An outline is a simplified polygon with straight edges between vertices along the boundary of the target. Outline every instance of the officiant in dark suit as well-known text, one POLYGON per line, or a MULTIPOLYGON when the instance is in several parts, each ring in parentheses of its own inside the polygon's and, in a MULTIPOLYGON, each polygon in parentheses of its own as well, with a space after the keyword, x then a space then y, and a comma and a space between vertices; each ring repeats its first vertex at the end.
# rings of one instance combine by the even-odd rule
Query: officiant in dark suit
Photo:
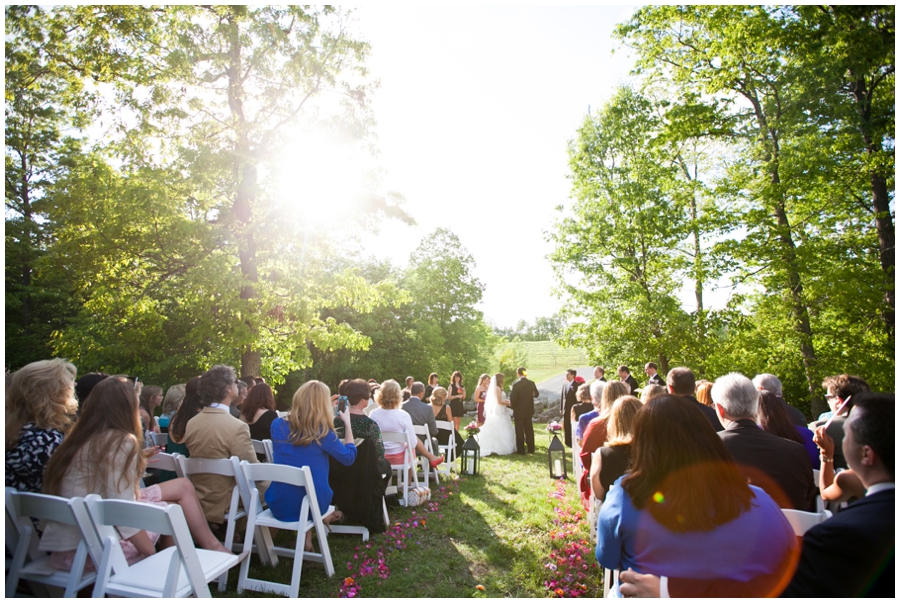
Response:
POLYGON ((560 401, 560 411, 563 416, 563 421, 565 441, 565 446, 572 447, 572 442, 571 408, 577 403, 577 390, 574 381, 577 373, 575 369, 567 369, 566 374, 566 382, 563 386, 560 401))
POLYGON ((510 406, 514 413, 514 418, 517 454, 534 453, 535 449, 534 435, 532 419, 534 412, 534 401, 539 395, 535 383, 526 378, 526 371, 524 367, 519 367, 516 372, 519 379, 512 385, 510 396, 510 406))

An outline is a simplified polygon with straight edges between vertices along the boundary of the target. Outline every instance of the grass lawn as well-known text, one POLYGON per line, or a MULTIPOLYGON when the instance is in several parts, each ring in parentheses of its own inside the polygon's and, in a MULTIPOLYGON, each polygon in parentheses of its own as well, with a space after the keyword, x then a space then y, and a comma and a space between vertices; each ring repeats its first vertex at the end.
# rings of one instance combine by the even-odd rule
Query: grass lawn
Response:
MULTIPOLYGON (((372 536, 367 544, 359 536, 329 535, 329 542, 336 573, 328 579, 321 564, 307 562, 303 564, 300 597, 333 597, 343 595, 370 597, 494 597, 601 596, 601 572, 590 545, 586 514, 578 502, 577 486, 571 481, 557 482, 549 477, 546 458, 549 439, 543 425, 535 424, 537 452, 532 455, 482 458, 482 474, 476 478, 456 475, 432 488, 432 501, 414 509, 398 508, 389 510, 392 525, 386 533, 372 536)), ((283 559, 275 569, 262 567, 255 556, 249 576, 289 583, 292 559, 283 559)), ((236 596, 237 570, 232 570, 225 596, 236 596)), ((294 534, 278 534, 277 543, 292 547, 294 534)), ((245 596, 264 596, 260 593, 244 592, 245 596)))
POLYGON ((579 348, 564 348, 552 341, 538 341, 534 342, 521 342, 522 348, 527 355, 528 378, 536 383, 560 374, 568 368, 573 368, 589 365, 585 351, 579 348))

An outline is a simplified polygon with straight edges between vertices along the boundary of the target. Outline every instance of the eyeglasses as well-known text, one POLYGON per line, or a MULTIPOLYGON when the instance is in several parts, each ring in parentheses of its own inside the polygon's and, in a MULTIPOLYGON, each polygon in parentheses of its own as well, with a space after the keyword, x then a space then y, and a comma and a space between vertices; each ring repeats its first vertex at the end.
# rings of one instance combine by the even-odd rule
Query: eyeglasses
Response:
POLYGON ((825 399, 830 400, 836 398, 837 398, 837 396, 833 394, 830 394, 826 393, 825 395, 825 399))

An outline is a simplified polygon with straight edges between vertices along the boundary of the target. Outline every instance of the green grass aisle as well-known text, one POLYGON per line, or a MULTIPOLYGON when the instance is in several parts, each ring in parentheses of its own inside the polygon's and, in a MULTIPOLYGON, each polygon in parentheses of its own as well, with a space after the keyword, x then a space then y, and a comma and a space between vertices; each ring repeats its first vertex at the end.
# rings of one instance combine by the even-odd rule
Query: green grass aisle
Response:
MULTIPOLYGON (((328 579, 321 566, 312 562, 303 565, 300 593, 303 597, 505 597, 602 596, 601 573, 588 542, 589 530, 573 482, 554 481, 548 476, 546 451, 549 440, 542 426, 536 425, 537 452, 533 455, 482 458, 482 473, 478 478, 454 476, 432 489, 432 500, 416 509, 390 509, 391 528, 363 544, 358 536, 330 535, 329 540, 336 573, 328 579)), ((284 559, 277 568, 262 568, 254 558, 250 576, 288 583, 292 560, 284 559)), ((291 546, 293 534, 283 533, 275 539, 283 546, 291 546)), ((226 596, 235 596, 236 572, 232 572, 226 596)), ((258 593, 243 593, 248 596, 263 596, 258 593)))

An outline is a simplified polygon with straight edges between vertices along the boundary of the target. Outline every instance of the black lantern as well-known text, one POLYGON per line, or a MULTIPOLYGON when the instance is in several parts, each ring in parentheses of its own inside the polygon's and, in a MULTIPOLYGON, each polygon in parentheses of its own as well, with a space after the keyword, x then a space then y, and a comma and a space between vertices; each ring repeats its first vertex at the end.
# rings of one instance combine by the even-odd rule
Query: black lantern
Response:
POLYGON ((567 479, 566 460, 566 452, 564 447, 557 436, 553 434, 553 438, 548 449, 548 460, 550 476, 554 479, 567 479))
POLYGON ((461 467, 461 474, 475 476, 479 475, 480 465, 480 446, 473 436, 470 436, 462 446, 461 467))

